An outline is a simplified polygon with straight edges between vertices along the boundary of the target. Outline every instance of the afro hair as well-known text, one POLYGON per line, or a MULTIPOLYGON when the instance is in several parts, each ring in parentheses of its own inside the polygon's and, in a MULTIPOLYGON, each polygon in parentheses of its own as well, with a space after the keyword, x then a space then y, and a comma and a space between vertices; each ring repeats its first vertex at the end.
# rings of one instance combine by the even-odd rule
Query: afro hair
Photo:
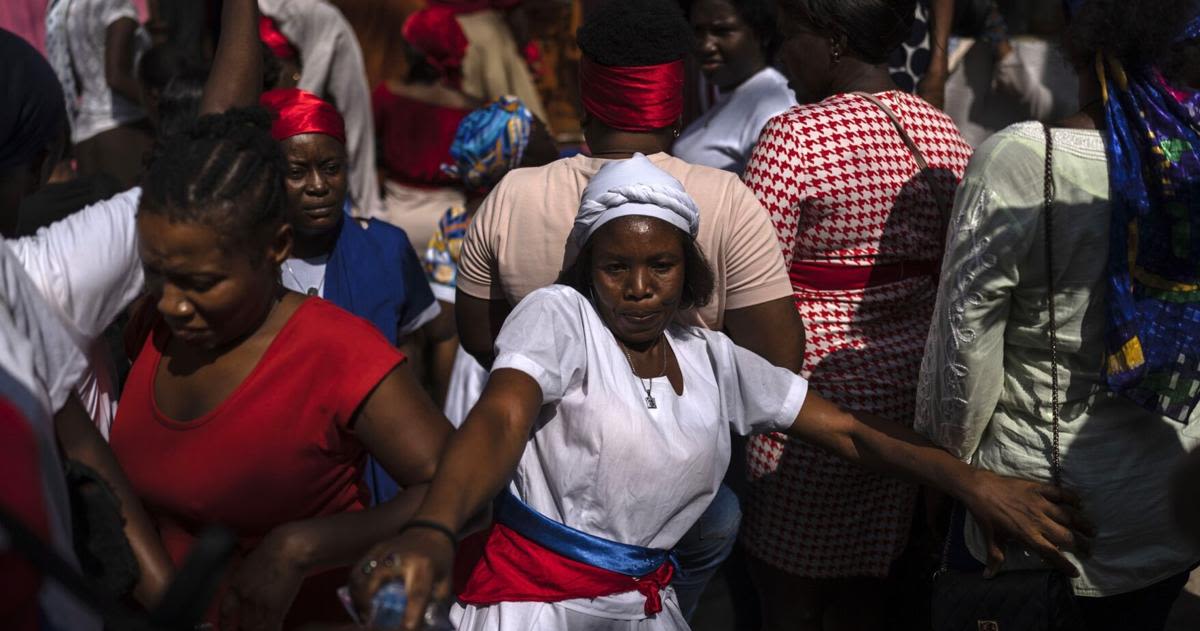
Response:
POLYGON ((1176 41, 1183 33, 1188 23, 1200 10, 1200 0, 1088 0, 1070 20, 1064 37, 1064 48, 1068 57, 1077 68, 1090 69, 1098 52, 1102 51, 1114 57, 1130 68, 1149 66, 1159 67, 1169 78, 1183 70, 1195 54, 1195 46, 1179 46, 1176 41))
POLYGON ((682 8, 674 0, 608 0, 591 14, 577 31, 577 42, 583 54, 601 65, 623 67, 648 66, 677 61, 690 53, 693 47, 692 30, 684 15, 682 8))

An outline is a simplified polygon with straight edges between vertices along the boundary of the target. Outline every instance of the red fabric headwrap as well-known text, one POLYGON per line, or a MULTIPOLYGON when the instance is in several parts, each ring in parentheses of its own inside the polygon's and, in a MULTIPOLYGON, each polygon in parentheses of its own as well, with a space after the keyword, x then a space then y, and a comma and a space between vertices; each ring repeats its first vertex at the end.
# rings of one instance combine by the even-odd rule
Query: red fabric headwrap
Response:
POLYGON ((617 67, 601 65, 583 56, 580 66, 581 98, 586 111, 611 127, 625 131, 644 132, 664 128, 676 123, 683 111, 684 62, 680 60, 651 66, 617 67))
POLYGON ((282 88, 268 91, 262 94, 260 101, 261 105, 271 111, 275 118, 271 131, 272 136, 279 141, 301 134, 313 133, 326 134, 345 144, 345 132, 343 118, 334 106, 309 92, 294 88, 282 88))
POLYGON ((445 6, 435 5, 417 11, 409 15, 402 26, 402 37, 434 67, 446 74, 456 74, 461 67, 468 45, 468 41, 455 17, 457 11, 445 6))
POLYGON ((297 52, 288 39, 279 30, 273 19, 267 16, 261 15, 259 21, 259 36, 261 41, 265 44, 275 57, 283 59, 292 59, 297 57, 297 52))

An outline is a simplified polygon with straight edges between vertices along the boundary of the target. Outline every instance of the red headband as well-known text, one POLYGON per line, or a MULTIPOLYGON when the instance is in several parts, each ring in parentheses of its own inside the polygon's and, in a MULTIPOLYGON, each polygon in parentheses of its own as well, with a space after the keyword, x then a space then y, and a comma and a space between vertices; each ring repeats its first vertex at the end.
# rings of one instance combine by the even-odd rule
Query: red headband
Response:
POLYGON ((680 60, 651 66, 617 67, 601 65, 583 56, 580 67, 581 98, 586 111, 611 127, 625 131, 644 132, 667 127, 677 122, 683 111, 684 62, 680 60))
POLYGON ((261 95, 260 103, 275 115, 271 131, 272 136, 278 141, 302 134, 314 133, 325 134, 345 144, 345 132, 343 118, 334 106, 309 92, 294 88, 284 88, 267 91, 261 95))
POLYGON ((455 17, 456 11, 445 6, 435 5, 411 13, 403 24, 401 33, 403 38, 433 66, 445 74, 454 74, 460 69, 468 46, 468 41, 460 25, 455 17))
POLYGON ((275 57, 283 59, 292 59, 297 57, 297 52, 290 42, 279 30, 273 19, 265 15, 261 15, 259 21, 259 38, 265 44, 275 57))

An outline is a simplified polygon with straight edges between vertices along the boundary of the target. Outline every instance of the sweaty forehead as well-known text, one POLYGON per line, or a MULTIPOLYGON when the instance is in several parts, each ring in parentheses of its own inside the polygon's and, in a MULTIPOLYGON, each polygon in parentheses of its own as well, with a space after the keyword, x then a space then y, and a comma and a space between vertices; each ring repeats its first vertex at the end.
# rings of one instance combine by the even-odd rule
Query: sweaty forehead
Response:
POLYGON ((627 216, 615 219, 603 225, 592 237, 593 251, 598 255, 640 257, 646 257, 664 253, 681 254, 683 247, 683 240, 686 235, 681 230, 658 218, 642 216, 627 216))

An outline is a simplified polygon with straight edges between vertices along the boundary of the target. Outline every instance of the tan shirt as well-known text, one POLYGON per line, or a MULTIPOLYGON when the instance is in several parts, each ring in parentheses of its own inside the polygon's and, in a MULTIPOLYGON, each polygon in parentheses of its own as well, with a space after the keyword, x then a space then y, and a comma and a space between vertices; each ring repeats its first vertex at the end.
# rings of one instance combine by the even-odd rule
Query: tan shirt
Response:
MULTIPOLYGON (((519 169, 509 173, 489 195, 476 214, 462 248, 458 286, 465 294, 482 299, 505 299, 512 305, 534 290, 554 283, 562 267, 567 237, 574 222, 582 192, 591 178, 608 160, 577 156, 556 161, 543 167, 519 169)), ((722 329, 725 310, 749 307, 793 295, 776 235, 766 211, 735 174, 692 164, 659 152, 647 159, 679 180, 700 208, 700 220, 697 242, 715 273, 715 292, 709 305, 700 309, 699 317, 709 329, 722 329)))

